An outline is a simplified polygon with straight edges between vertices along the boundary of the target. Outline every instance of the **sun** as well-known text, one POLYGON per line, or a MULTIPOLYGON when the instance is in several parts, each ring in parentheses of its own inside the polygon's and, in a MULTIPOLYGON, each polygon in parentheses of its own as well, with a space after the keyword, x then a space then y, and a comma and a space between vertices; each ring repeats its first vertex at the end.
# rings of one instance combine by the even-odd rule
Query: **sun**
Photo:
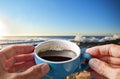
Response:
POLYGON ((0 23, 0 37, 7 35, 7 32, 6 29, 7 31, 6 26, 1 20, 0 23))

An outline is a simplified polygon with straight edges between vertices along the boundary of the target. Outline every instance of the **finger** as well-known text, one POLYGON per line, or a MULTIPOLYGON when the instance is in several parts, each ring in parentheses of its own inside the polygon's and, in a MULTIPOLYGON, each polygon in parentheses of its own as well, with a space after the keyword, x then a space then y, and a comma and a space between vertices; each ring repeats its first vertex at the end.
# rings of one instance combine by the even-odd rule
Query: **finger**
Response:
POLYGON ((23 62, 14 64, 13 66, 8 68, 7 71, 9 72, 13 72, 11 73, 16 72, 18 72, 23 71, 35 65, 35 61, 26 61, 28 62, 23 62))
POLYGON ((120 65, 120 58, 113 57, 107 56, 103 57, 101 57, 100 60, 102 60, 110 64, 116 65, 120 65))
POLYGON ((90 66, 93 70, 99 74, 104 76, 108 78, 112 78, 111 72, 113 72, 114 71, 112 67, 109 66, 109 65, 102 61, 95 58, 92 58, 89 62, 90 66))
POLYGON ((120 57, 120 53, 119 49, 120 51, 120 46, 118 45, 113 44, 109 44, 107 45, 97 46, 87 49, 86 52, 90 54, 94 57, 98 57, 107 56, 120 57))
POLYGON ((90 68, 86 71, 90 72, 90 75, 92 79, 107 79, 105 77, 95 72, 93 69, 90 68))
POLYGON ((99 74, 92 69, 90 68, 86 71, 90 72, 90 77, 93 79, 107 79, 105 77, 99 74))
POLYGON ((18 74, 18 77, 22 77, 24 79, 24 78, 33 79, 37 79, 41 77, 46 74, 49 70, 50 69, 48 65, 46 64, 38 64, 40 65, 36 65, 31 67, 27 70, 23 72, 18 74))
POLYGON ((91 70, 90 75, 92 78, 93 79, 108 79, 106 78, 105 77, 100 75, 94 71, 92 71, 91 70))
POLYGON ((120 66, 118 65, 108 64, 113 68, 120 68, 120 66))
POLYGON ((24 54, 18 55, 7 60, 6 63, 6 67, 10 67, 14 65, 15 63, 27 61, 33 61, 34 60, 34 56, 32 52, 31 54, 24 54))
POLYGON ((3 57, 4 55, 5 59, 8 59, 16 55, 23 54, 25 54, 32 53, 34 49, 34 46, 32 45, 14 45, 10 46, 1 50, 2 54, 3 57))

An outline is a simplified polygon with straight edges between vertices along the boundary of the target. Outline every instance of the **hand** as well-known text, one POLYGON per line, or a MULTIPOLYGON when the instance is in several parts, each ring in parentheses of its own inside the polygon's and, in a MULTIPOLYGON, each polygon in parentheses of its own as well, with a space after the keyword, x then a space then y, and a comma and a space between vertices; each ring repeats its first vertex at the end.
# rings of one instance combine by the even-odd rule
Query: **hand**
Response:
POLYGON ((35 65, 35 60, 34 62, 33 54, 34 46, 30 45, 12 45, 14 46, 10 46, 1 50, 0 51, 0 79, 38 79, 48 72, 49 70, 49 66, 46 64, 35 65))
POLYGON ((108 45, 98 46, 90 48, 87 50, 85 51, 88 53, 92 55, 94 57, 89 61, 90 67, 92 70, 90 70, 91 74, 91 76, 95 79, 102 79, 106 78, 111 79, 120 79, 120 46, 118 45, 110 44, 108 45))

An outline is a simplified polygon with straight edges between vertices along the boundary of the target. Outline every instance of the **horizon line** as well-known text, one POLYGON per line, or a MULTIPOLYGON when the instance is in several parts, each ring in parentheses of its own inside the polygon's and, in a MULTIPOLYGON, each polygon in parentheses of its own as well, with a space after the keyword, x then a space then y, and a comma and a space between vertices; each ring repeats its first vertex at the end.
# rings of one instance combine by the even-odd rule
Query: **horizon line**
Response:
POLYGON ((6 35, 0 36, 1 37, 14 36, 78 36, 76 35, 81 36, 106 36, 115 35, 113 34, 80 34, 68 35, 58 35, 60 34, 56 35, 53 34, 49 35, 6 35))

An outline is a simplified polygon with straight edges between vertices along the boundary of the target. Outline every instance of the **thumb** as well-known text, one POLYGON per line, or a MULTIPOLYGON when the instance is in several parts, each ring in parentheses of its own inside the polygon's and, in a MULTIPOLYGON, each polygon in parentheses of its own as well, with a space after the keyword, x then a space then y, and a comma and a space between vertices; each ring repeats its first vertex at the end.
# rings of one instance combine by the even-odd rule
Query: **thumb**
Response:
POLYGON ((92 58, 89 62, 89 64, 91 68, 92 69, 99 74, 105 76, 103 77, 112 78, 111 75, 112 77, 111 72, 113 72, 114 71, 112 67, 111 67, 106 63, 96 58, 92 58))
POLYGON ((46 74, 49 70, 50 69, 48 65, 46 64, 41 64, 33 66, 32 67, 18 75, 21 77, 22 77, 22 79, 26 78, 25 79, 27 78, 28 79, 37 79, 41 77, 46 74))

